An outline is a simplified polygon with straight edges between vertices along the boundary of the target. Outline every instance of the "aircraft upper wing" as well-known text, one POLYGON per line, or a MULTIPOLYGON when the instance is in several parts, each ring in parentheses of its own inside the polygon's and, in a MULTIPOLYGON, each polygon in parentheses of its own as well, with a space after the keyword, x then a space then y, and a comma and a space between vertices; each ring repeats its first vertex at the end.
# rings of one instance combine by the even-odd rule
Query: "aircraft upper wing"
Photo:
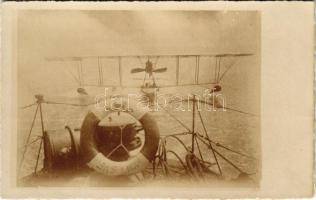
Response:
POLYGON ((117 55, 105 56, 78 56, 58 57, 59 56, 51 57, 46 57, 45 59, 48 61, 79 61, 84 59, 93 58, 135 58, 142 57, 147 58, 166 57, 197 57, 201 56, 220 57, 231 57, 250 56, 254 54, 250 53, 223 53, 221 54, 173 54, 168 54, 156 55, 152 54, 144 55, 123 55, 115 56, 117 55))
POLYGON ((140 61, 139 66, 145 64, 140 60, 145 59, 157 59, 156 63, 160 57, 160 59, 174 59, 175 61, 172 67, 176 68, 175 69, 174 74, 175 76, 172 81, 168 84, 159 85, 159 87, 168 87, 192 85, 211 84, 215 84, 219 83, 234 64, 234 62, 226 63, 224 67, 223 60, 231 58, 234 61, 238 57, 252 56, 254 54, 248 53, 225 53, 221 54, 214 54, 170 55, 134 55, 112 56, 90 56, 56 57, 46 57, 45 60, 50 62, 54 61, 59 62, 73 62, 76 69, 76 75, 73 76, 80 86, 113 87, 131 87, 128 85, 124 85, 123 80, 127 77, 123 77, 123 66, 122 61, 129 59, 135 59, 140 61), (118 81, 111 83, 105 83, 104 71, 106 67, 102 65, 102 61, 107 59, 114 60, 115 64, 111 63, 118 68, 118 74, 108 74, 112 78, 117 75, 118 81), (95 78, 98 81, 92 84, 84 80, 84 76, 87 74, 83 70, 84 66, 83 62, 89 59, 95 59, 96 61, 94 65, 96 69, 95 78), (204 65, 203 70, 201 62, 205 58, 212 58, 216 62, 209 65, 214 64, 212 71, 212 80, 205 81, 201 80, 200 75, 205 72, 201 71, 206 69, 204 65), (180 76, 180 71, 184 62, 187 57, 191 59, 189 68, 191 72, 187 72, 193 77, 191 82, 183 82, 180 76))

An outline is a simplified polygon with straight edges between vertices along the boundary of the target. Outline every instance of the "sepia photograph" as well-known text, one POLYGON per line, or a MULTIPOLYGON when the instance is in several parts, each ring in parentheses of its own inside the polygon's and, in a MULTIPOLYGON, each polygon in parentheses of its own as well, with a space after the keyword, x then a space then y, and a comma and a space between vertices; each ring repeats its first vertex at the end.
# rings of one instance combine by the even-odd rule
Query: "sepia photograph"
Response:
POLYGON ((18 186, 108 186, 168 185, 173 186, 197 184, 236 187, 258 187, 260 182, 260 13, 255 11, 126 11, 101 10, 77 11, 57 10, 23 10, 18 13, 18 156, 18 186))
POLYGON ((3 94, 8 97, 4 116, 10 121, 3 121, 6 153, 4 171, 6 182, 23 196, 56 196, 68 193, 72 195, 66 197, 104 197, 100 193, 108 191, 118 197, 130 195, 130 191, 136 191, 135 195, 140 197, 147 191, 147 197, 158 197, 164 194, 193 194, 189 197, 224 196, 228 197, 283 196, 290 187, 296 187, 299 194, 307 194, 312 183, 312 153, 312 133, 313 116, 310 112, 312 108, 312 82, 305 75, 310 73, 310 58, 300 65, 294 60, 309 54, 307 42, 294 42, 295 31, 290 31, 289 36, 293 42, 289 47, 279 45, 285 55, 277 53, 278 43, 287 42, 285 28, 268 25, 269 12, 257 6, 227 9, 223 6, 207 8, 189 6, 182 9, 160 9, 120 7, 116 4, 108 7, 77 8, 63 7, 53 8, 25 6, 18 9, 9 6, 4 12, 4 24, 10 24, 5 33, 5 41, 11 41, 4 58, 10 58, 2 74, 7 80, 3 94), (297 92, 299 87, 301 95, 293 98, 288 91, 297 92), (297 52, 306 47, 306 54, 294 54, 294 46, 297 52), (302 67, 291 68, 289 62, 302 67), (294 111, 300 101, 301 110, 294 111), (302 171, 305 165, 306 171, 300 175, 296 171, 302 171), (293 84, 286 79, 293 78, 293 84), (294 135, 303 139, 293 139, 294 135), (160 187, 161 194, 155 192, 160 187), (296 155, 305 153, 301 158, 296 155), (99 196, 88 196, 93 193, 99 196))

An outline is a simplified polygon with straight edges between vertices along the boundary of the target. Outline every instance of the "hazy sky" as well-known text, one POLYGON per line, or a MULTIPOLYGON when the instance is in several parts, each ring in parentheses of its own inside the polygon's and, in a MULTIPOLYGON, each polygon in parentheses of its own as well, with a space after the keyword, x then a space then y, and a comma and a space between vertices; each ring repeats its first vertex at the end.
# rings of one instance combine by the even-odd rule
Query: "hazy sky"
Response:
MULTIPOLYGON (((77 86, 75 81, 71 78, 70 73, 64 71, 75 67, 73 62, 47 62, 44 57, 57 56, 82 56, 91 55, 104 56, 108 55, 179 54, 203 54, 226 53, 256 53, 259 49, 260 20, 258 12, 230 12, 208 11, 84 11, 62 10, 58 11, 28 10, 19 12, 18 23, 18 60, 20 88, 30 93, 45 91, 53 91, 62 92, 65 88, 77 86)), ((130 68, 140 64, 131 61, 127 67, 127 75, 130 68)), ((87 61, 86 65, 93 66, 94 61, 87 61)), ((169 69, 171 80, 174 71, 169 69)))
POLYGON ((246 41, 252 38, 256 30, 254 26, 256 22, 256 13, 252 12, 234 12, 196 11, 192 12, 188 11, 87 11, 24 11, 19 16, 19 42, 22 51, 27 49, 32 48, 32 53, 38 56, 57 56, 100 55, 148 54, 185 54, 214 53, 248 51, 253 50, 254 46, 246 41))

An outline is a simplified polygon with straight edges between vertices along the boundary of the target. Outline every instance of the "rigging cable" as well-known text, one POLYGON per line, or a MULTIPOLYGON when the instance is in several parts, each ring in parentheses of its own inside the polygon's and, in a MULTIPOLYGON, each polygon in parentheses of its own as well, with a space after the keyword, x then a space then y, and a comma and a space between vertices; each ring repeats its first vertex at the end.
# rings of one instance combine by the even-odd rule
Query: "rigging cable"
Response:
POLYGON ((223 78, 224 76, 229 70, 237 61, 237 59, 233 59, 233 61, 231 63, 224 72, 219 78, 218 82, 220 82, 223 78))
MULTIPOLYGON (((215 159, 216 163, 218 167, 218 169, 222 177, 222 171, 218 161, 217 157, 215 153, 215 151, 211 143, 212 142, 209 142, 209 146, 211 149, 213 155, 215 159)), ((203 127, 206 137, 209 139, 209 138, 206 127, 205 126, 204 121, 199 110, 198 111, 199 117, 203 127)))

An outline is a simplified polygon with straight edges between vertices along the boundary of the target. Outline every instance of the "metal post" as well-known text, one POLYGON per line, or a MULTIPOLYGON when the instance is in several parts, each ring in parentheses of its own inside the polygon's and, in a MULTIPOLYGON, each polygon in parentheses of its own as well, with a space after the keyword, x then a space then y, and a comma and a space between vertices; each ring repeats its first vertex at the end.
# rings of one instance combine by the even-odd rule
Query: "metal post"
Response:
POLYGON ((42 147, 43 139, 43 137, 42 137, 40 142, 40 146, 38 151, 36 163, 34 170, 34 175, 36 175, 38 164, 39 159, 42 147))
POLYGON ((44 132, 45 132, 43 119, 42 106, 42 102, 39 102, 40 113, 40 117, 42 132, 42 136, 44 136, 44 132))
POLYGON ((45 132, 43 119, 42 106, 43 99, 39 99, 38 101, 39 105, 40 115, 41 126, 42 132, 42 138, 40 144, 40 146, 38 152, 36 163, 34 171, 34 174, 36 174, 38 165, 39 157, 41 152, 42 146, 43 141, 45 132))
POLYGON ((24 150, 22 156, 21 161, 20 159, 19 174, 24 160, 25 155, 27 151, 28 146, 30 138, 34 125, 38 110, 39 106, 38 102, 37 105, 33 118, 30 130, 26 141, 24 150))

